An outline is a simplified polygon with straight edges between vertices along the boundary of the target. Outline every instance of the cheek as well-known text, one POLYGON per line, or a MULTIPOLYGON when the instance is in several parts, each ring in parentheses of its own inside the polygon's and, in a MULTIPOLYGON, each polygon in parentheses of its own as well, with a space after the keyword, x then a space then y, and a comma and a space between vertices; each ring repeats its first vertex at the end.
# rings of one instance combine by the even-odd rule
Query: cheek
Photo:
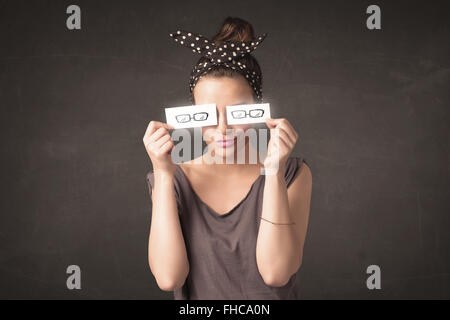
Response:
POLYGON ((201 129, 201 133, 204 141, 208 144, 211 142, 212 138, 214 135, 214 131, 213 127, 202 127, 201 129))
POLYGON ((233 126, 233 129, 237 131, 240 130, 242 130, 244 132, 248 130, 249 129, 253 128, 253 126, 248 124, 249 125, 241 125, 233 126))
POLYGON ((251 133, 247 131, 249 130, 253 130, 253 126, 251 125, 240 125, 236 126, 233 126, 232 130, 233 129, 237 137, 242 137, 247 134, 247 135, 250 134, 251 136, 251 133))

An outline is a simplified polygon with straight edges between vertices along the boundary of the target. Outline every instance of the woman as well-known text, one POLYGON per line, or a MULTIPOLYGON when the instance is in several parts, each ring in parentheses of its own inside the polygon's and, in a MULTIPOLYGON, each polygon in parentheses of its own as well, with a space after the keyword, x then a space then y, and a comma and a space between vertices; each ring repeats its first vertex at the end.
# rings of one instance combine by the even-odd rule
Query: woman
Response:
MULTIPOLYGON (((171 35, 178 44, 194 47, 193 51, 203 55, 194 68, 190 80, 191 97, 193 104, 216 103, 218 115, 218 125, 202 128, 203 137, 211 151, 198 159, 174 165, 170 153, 174 146, 169 131, 172 127, 165 123, 151 120, 143 139, 154 169, 147 176, 152 203, 152 218, 150 231, 148 257, 150 267, 159 287, 166 291, 174 291, 175 299, 298 299, 298 284, 296 274, 301 264, 310 206, 312 180, 310 169, 302 158, 289 157, 299 136, 286 119, 267 119, 266 124, 271 132, 267 155, 263 162, 250 163, 248 156, 252 147, 247 138, 244 145, 246 158, 245 164, 209 163, 211 155, 228 158, 237 154, 238 144, 230 133, 249 130, 250 125, 227 125, 225 106, 258 103, 262 101, 261 84, 261 71, 255 58, 249 54, 264 38, 255 38, 252 26, 242 19, 228 17, 224 22, 218 34, 210 41, 200 35, 178 31, 171 35), (240 46, 248 51, 223 63, 213 50, 221 51, 240 46), (275 170, 276 174, 262 175, 262 170, 275 170), (275 130, 279 133, 279 139, 274 139, 275 130)), ((234 51, 228 51, 228 56, 236 56, 234 51)))

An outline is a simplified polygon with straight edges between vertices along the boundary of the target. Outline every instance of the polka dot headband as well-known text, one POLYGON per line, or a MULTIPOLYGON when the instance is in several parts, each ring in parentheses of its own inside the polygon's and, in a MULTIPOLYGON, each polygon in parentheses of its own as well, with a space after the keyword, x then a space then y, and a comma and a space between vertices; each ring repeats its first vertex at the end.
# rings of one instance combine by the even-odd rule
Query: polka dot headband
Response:
POLYGON ((189 84, 191 97, 194 88, 201 76, 205 74, 217 65, 221 65, 236 71, 243 75, 253 89, 256 95, 258 101, 262 101, 262 80, 259 74, 240 61, 241 58, 255 50, 267 35, 266 33, 250 41, 230 41, 224 42, 219 46, 202 35, 180 30, 169 34, 172 39, 179 44, 191 49, 195 53, 202 55, 206 60, 195 65, 191 73, 189 84))

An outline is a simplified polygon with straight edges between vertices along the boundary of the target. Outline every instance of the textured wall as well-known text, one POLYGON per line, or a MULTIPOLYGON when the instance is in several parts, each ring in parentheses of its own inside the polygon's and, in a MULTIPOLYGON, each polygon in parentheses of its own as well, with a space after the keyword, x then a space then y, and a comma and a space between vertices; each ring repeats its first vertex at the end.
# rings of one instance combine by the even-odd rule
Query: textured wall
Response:
POLYGON ((273 117, 288 117, 301 136, 293 154, 306 157, 313 174, 313 195, 310 222, 300 277, 302 284, 301 296, 306 299, 381 298, 450 298, 449 173, 449 89, 450 71, 449 22, 442 2, 376 1, 382 11, 382 30, 369 31, 366 27, 368 1, 229 1, 0 1, 0 90, 2 155, 1 160, 0 271, 0 298, 57 298, 172 299, 172 294, 159 290, 147 264, 147 245, 151 208, 145 177, 151 165, 142 143, 142 137, 150 119, 164 121, 162 105, 186 105, 189 73, 197 57, 188 50, 174 44, 168 35, 169 30, 181 28, 212 36, 227 15, 242 17, 253 24, 257 34, 268 32, 268 37, 255 53, 263 69, 265 101, 272 103, 273 117), (82 9, 82 30, 70 31, 66 28, 66 7, 77 3, 82 9), (366 288, 366 267, 372 264, 380 265, 382 272, 382 290, 371 291, 366 288), (66 289, 66 267, 72 264, 80 265, 82 272, 82 291, 66 289))

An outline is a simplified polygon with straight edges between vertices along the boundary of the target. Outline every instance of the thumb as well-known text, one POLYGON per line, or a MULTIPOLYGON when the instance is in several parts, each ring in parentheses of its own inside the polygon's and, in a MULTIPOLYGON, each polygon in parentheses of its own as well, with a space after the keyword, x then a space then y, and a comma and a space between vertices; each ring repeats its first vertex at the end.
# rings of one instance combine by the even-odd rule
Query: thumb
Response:
POLYGON ((272 118, 267 118, 266 121, 267 126, 271 129, 275 128, 276 126, 276 121, 272 118))
POLYGON ((164 127, 169 130, 171 130, 175 129, 173 126, 167 123, 163 123, 163 127, 164 127))

